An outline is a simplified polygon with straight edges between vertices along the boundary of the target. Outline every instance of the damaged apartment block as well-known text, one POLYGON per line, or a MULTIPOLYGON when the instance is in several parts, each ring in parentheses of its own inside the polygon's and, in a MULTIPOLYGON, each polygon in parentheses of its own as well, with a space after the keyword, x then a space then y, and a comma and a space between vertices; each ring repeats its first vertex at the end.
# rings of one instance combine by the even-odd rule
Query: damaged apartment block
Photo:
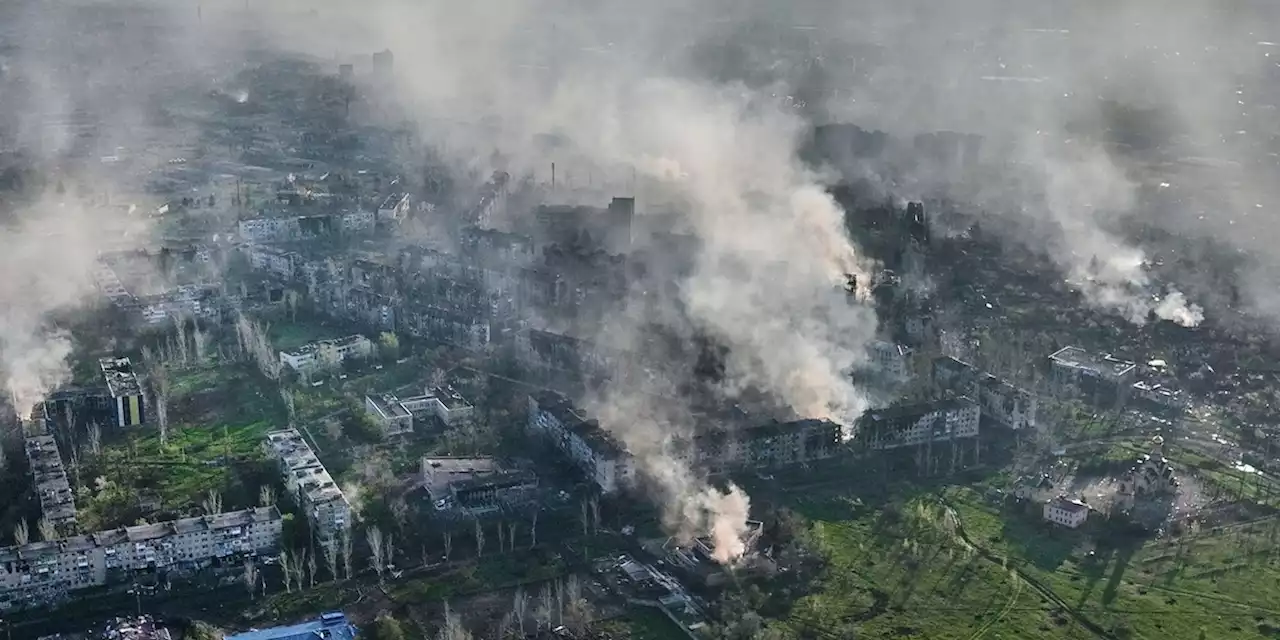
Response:
POLYGON ((916 468, 922 476, 932 475, 937 469, 935 449, 950 457, 948 472, 953 472, 967 463, 978 464, 980 456, 979 434, 981 410, 977 404, 965 397, 960 397, 927 403, 913 404, 868 411, 858 421, 858 442, 863 449, 874 451, 884 451, 896 449, 914 449, 916 468), (966 455, 966 451, 973 451, 971 456, 966 455))

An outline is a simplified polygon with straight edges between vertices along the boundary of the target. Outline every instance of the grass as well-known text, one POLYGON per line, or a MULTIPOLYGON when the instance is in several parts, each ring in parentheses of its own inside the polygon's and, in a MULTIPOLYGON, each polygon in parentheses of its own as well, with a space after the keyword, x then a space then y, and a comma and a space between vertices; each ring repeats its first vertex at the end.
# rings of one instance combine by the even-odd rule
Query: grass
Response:
POLYGON ((1119 523, 1091 522, 1084 531, 1069 531, 1046 526, 1035 506, 1009 507, 988 501, 977 487, 948 487, 933 491, 899 492, 882 504, 868 505, 849 497, 808 495, 792 500, 791 507, 811 521, 811 533, 829 561, 828 569, 809 594, 798 598, 787 617, 769 623, 788 637, 807 637, 821 631, 858 633, 862 637, 995 638, 1097 638, 1076 616, 1111 638, 1196 638, 1202 628, 1210 639, 1272 637, 1280 627, 1280 520, 1209 530, 1166 541, 1128 536, 1119 523), (943 503, 954 508, 955 519, 948 516, 943 503), (976 546, 969 548, 961 532, 976 546))
POLYGON ((162 444, 158 429, 153 424, 132 430, 105 432, 102 453, 85 457, 85 488, 78 500, 86 527, 103 528, 132 524, 138 514, 133 505, 137 490, 155 494, 160 499, 162 513, 183 513, 203 499, 211 489, 221 492, 226 510, 254 505, 259 484, 272 481, 262 445, 265 434, 286 424, 282 403, 255 371, 241 364, 188 370, 174 376, 167 442, 162 444))
POLYGON ((667 640, 684 637, 683 631, 663 613, 655 609, 647 607, 633 607, 625 616, 605 621, 595 625, 595 629, 619 640, 667 640))
MULTIPOLYGON (((1090 554, 1083 545, 1089 536, 1084 533, 1056 530, 1035 522, 1039 514, 1010 514, 984 502, 970 490, 957 489, 947 492, 947 500, 955 506, 972 540, 1010 558, 1011 563, 1048 587, 1088 618, 1121 637, 1178 637, 1190 630, 1204 629, 1209 638, 1254 638, 1265 625, 1280 626, 1280 558, 1275 521, 1247 527, 1239 527, 1166 540, 1149 540, 1110 535, 1090 554)), ((1090 525, 1095 535, 1110 528, 1109 523, 1095 522, 1090 525)))
POLYGON ((874 508, 856 507, 837 498, 800 501, 794 508, 812 521, 812 535, 829 558, 829 568, 814 592, 799 599, 788 617, 776 625, 788 636, 805 637, 818 631, 855 630, 863 637, 972 638, 976 637, 1033 638, 1077 638, 1081 632, 1006 569, 967 551, 947 534, 913 516, 918 501, 874 508))

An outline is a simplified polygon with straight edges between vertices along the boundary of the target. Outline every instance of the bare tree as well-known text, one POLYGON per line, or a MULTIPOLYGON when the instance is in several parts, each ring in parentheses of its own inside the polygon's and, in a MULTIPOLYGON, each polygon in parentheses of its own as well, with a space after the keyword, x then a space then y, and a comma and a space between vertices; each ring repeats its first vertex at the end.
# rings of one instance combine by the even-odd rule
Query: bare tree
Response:
POLYGON ((588 600, 583 595, 581 585, 577 575, 571 575, 566 582, 565 603, 561 622, 577 634, 583 633, 591 622, 592 614, 588 600))
POLYGON ((161 358, 157 358, 149 348, 144 347, 142 353, 143 361, 149 372, 153 391, 153 403, 161 444, 166 444, 169 424, 168 417, 168 404, 171 393, 171 382, 167 363, 161 358))
POLYGON ((447 563, 450 559, 452 547, 452 537, 450 531, 446 530, 443 534, 444 552, 444 559, 447 563))
MULTIPOLYGON (((292 580, 293 576, 292 567, 294 560, 287 549, 281 549, 279 556, 279 564, 281 568, 282 580, 286 593, 292 593, 292 580)), ((303 586, 299 584, 300 590, 303 586)))
POLYGON ((472 636, 463 625, 461 621, 452 611, 446 601, 445 607, 443 624, 438 635, 438 640, 471 640, 472 636))
POLYGON ((499 545, 498 550, 500 554, 505 552, 506 548, 506 529, 503 522, 498 522, 496 527, 498 535, 498 539, 499 545))
POLYGON ((535 506, 531 518, 531 527, 530 531, 531 539, 530 548, 536 547, 537 543, 537 526, 540 509, 539 507, 535 506))
POLYGON ((517 588, 514 597, 512 610, 519 625, 521 638, 525 636, 525 621, 528 614, 528 597, 523 586, 517 588))
POLYGON ((251 599, 256 599, 256 593, 259 574, 256 564, 251 560, 246 560, 244 564, 243 576, 242 577, 251 599))
POLYGON ((203 500, 202 505, 204 510, 207 515, 216 515, 222 513, 222 495, 215 489, 211 489, 208 493, 207 497, 203 500))
POLYGON ((588 534, 588 531, 590 527, 590 516, 588 502, 584 498, 580 504, 580 511, 581 509, 580 517, 582 529, 582 534, 585 538, 588 534))
POLYGON ((308 577, 308 582, 310 587, 314 587, 315 585, 317 570, 317 561, 314 552, 306 553, 306 562, 308 577))
POLYGON ((47 519, 42 517, 38 522, 38 531, 43 541, 52 541, 59 538, 58 532, 54 524, 47 519))
POLYGON ((21 519, 14 527, 13 534, 16 546, 22 546, 27 545, 30 541, 30 533, 28 524, 25 519, 21 519))
POLYGON ((342 552, 345 577, 349 580, 353 575, 353 568, 352 537, 351 524, 349 523, 342 528, 342 552))
POLYGON ((600 526, 599 501, 597 497, 592 496, 589 502, 593 531, 598 534, 600 526))
POLYGON ((289 426, 294 426, 296 419, 296 413, 295 398, 293 393, 289 389, 282 386, 279 390, 280 395, 286 409, 288 422, 289 426))
POLYGON ((477 557, 482 556, 485 541, 485 537, 482 525, 478 517, 474 522, 475 534, 474 532, 477 552, 477 557))
POLYGON ((507 528, 508 532, 507 537, 508 545, 510 551, 514 552, 515 546, 517 523, 513 521, 507 523, 507 528))
POLYGON ((552 598, 552 592, 549 586, 544 585, 540 592, 540 601, 534 612, 534 618, 538 629, 550 627, 554 617, 554 608, 552 598))
MULTIPOLYGON (((96 421, 92 421, 89 426, 87 431, 88 439, 88 444, 91 452, 96 456, 101 454, 101 440, 102 436, 100 424, 96 421)), ((4 468, 1 463, 0 468, 4 468)))
MULTIPOLYGON (((324 559, 331 578, 334 582, 339 579, 338 546, 338 542, 334 540, 329 540, 323 547, 324 559)), ((312 560, 314 563, 314 556, 312 560)))
POLYGON ((384 583, 385 561, 385 556, 384 536, 380 527, 373 525, 366 530, 366 538, 371 553, 370 564, 377 574, 380 583, 384 583))
POLYGON ((260 486, 259 497, 259 502, 260 506, 265 507, 273 506, 276 502, 276 497, 274 488, 272 486, 263 484, 265 485, 260 486))

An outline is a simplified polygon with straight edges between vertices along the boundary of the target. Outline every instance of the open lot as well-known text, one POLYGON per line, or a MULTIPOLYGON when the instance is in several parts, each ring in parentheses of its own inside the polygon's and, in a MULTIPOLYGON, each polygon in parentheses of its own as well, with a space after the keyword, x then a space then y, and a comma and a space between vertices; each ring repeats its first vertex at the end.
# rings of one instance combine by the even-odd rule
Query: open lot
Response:
POLYGON ((915 490, 902 487, 874 505, 838 492, 794 499, 791 506, 811 521, 811 532, 831 564, 814 591, 798 600, 787 618, 773 623, 788 636, 804 637, 818 629, 858 631, 859 637, 996 638, 1271 638, 1280 628, 1280 523, 1272 519, 1199 530, 1193 528, 1176 537, 1158 539, 1137 535, 1119 522, 1098 517, 1079 532, 1043 524, 1038 505, 991 500, 976 487, 958 486, 915 490))

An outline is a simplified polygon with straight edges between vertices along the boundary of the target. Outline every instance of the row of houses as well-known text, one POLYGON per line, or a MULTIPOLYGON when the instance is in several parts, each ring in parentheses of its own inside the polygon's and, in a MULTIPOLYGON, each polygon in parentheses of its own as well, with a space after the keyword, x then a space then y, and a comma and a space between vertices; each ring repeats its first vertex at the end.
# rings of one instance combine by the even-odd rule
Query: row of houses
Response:
POLYGON ((276 507, 266 507, 121 528, 10 547, 0 548, 0 609, 17 609, 58 603, 76 590, 130 582, 139 573, 190 571, 207 567, 216 561, 270 553, 279 548, 284 520, 276 507))

